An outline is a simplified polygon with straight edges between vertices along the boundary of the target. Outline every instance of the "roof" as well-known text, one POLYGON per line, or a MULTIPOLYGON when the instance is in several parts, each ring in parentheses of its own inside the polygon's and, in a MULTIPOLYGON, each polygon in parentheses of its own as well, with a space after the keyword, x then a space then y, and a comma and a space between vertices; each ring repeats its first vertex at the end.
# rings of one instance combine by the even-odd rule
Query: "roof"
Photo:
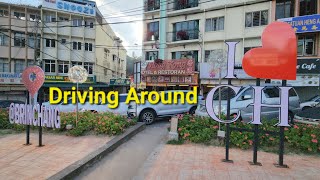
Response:
POLYGON ((24 6, 37 7, 42 4, 42 0, 0 0, 0 3, 12 4, 15 5, 24 6))

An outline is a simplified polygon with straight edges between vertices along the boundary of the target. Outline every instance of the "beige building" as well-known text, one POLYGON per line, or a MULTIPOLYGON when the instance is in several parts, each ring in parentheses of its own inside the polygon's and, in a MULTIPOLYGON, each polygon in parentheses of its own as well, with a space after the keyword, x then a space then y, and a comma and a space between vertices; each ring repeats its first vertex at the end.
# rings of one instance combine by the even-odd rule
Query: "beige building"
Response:
POLYGON ((26 91, 21 82, 21 74, 25 67, 35 64, 40 65, 43 69, 46 76, 44 87, 45 100, 48 95, 48 87, 57 86, 62 88, 69 89, 74 85, 68 80, 68 72, 70 68, 75 65, 82 65, 88 72, 89 76, 87 82, 79 86, 83 89, 92 86, 95 88, 107 88, 111 78, 125 78, 126 52, 121 43, 117 39, 113 31, 102 17, 94 1, 78 0, 69 1, 59 0, 44 0, 39 3, 28 6, 21 4, 14 4, 0 3, 0 23, 1 27, 0 36, 0 99, 25 99, 25 95, 26 91))
POLYGON ((217 61, 226 65, 226 57, 227 47, 225 42, 232 41, 237 41, 235 64, 238 69, 236 73, 239 73, 238 80, 234 80, 233 84, 241 84, 254 83, 254 80, 245 75, 241 69, 241 63, 244 53, 254 47, 261 46, 261 34, 266 25, 271 22, 272 1, 250 0, 231 0, 227 1, 223 0, 210 1, 202 0, 171 0, 167 2, 161 0, 157 1, 149 0, 145 4, 145 11, 144 15, 146 19, 155 19, 145 22, 144 27, 145 38, 143 43, 144 45, 144 59, 149 60, 156 59, 163 56, 163 59, 180 59, 189 58, 194 59, 196 67, 196 71, 200 71, 200 83, 204 91, 218 83, 217 61), (156 58, 152 57, 156 54, 156 58), (208 63, 204 65, 200 64, 208 63))

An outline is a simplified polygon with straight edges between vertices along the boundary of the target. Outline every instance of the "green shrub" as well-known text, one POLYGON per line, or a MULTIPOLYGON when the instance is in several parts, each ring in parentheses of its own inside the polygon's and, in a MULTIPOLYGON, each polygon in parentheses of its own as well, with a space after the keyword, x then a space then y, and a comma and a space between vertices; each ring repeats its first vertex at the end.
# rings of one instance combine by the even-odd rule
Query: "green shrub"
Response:
MULTIPOLYGON (((210 118, 199 117, 195 116, 187 115, 180 115, 179 120, 178 127, 179 137, 185 141, 188 141, 196 143, 207 143, 213 139, 217 137, 218 123, 210 118)), ((297 124, 290 127, 285 127, 285 139, 286 147, 296 150, 300 152, 320 152, 320 125, 297 124)), ((271 134, 262 131, 279 132, 280 127, 275 126, 278 120, 262 120, 262 125, 259 125, 260 132, 259 137, 259 148, 272 148, 277 149, 279 145, 279 134, 271 134)), ((230 141, 231 145, 243 149, 247 149, 252 148, 253 144, 253 140, 254 132, 241 132, 237 130, 231 130, 230 137, 230 141)), ((254 125, 238 121, 231 124, 230 127, 233 127, 245 129, 253 129, 254 125)), ((225 130, 225 125, 222 125, 222 130, 225 130)), ((225 117, 221 118, 224 119, 225 117)))

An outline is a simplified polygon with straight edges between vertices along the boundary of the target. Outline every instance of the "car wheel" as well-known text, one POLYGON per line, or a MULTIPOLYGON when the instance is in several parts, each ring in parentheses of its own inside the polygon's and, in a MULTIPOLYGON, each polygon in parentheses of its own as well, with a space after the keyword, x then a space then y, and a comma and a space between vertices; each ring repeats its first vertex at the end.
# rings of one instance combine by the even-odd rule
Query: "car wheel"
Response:
POLYGON ((195 112, 197 108, 198 107, 192 107, 189 112, 190 115, 191 113, 191 115, 195 114, 195 112))
POLYGON ((139 119, 144 122, 148 125, 153 123, 155 119, 156 115, 154 111, 153 110, 149 110, 150 109, 146 110, 143 110, 145 111, 141 112, 140 117, 139 119))
POLYGON ((302 111, 304 111, 311 108, 312 107, 306 106, 302 108, 302 111))

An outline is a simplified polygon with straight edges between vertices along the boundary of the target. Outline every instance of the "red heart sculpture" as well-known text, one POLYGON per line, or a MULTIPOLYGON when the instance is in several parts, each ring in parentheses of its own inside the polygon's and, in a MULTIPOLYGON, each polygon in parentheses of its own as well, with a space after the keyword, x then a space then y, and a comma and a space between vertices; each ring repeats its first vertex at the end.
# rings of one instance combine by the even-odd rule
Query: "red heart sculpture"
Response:
POLYGON ((44 72, 40 67, 36 66, 32 66, 25 69, 22 74, 22 81, 25 86, 28 90, 31 96, 34 97, 35 93, 36 94, 43 84, 45 80, 45 76, 44 72))
POLYGON ((245 72, 249 75, 253 77, 267 79, 295 80, 296 80, 297 53, 297 44, 296 35, 292 27, 288 23, 282 22, 273 22, 266 27, 262 35, 262 47, 252 49, 244 55, 242 65, 245 72))

